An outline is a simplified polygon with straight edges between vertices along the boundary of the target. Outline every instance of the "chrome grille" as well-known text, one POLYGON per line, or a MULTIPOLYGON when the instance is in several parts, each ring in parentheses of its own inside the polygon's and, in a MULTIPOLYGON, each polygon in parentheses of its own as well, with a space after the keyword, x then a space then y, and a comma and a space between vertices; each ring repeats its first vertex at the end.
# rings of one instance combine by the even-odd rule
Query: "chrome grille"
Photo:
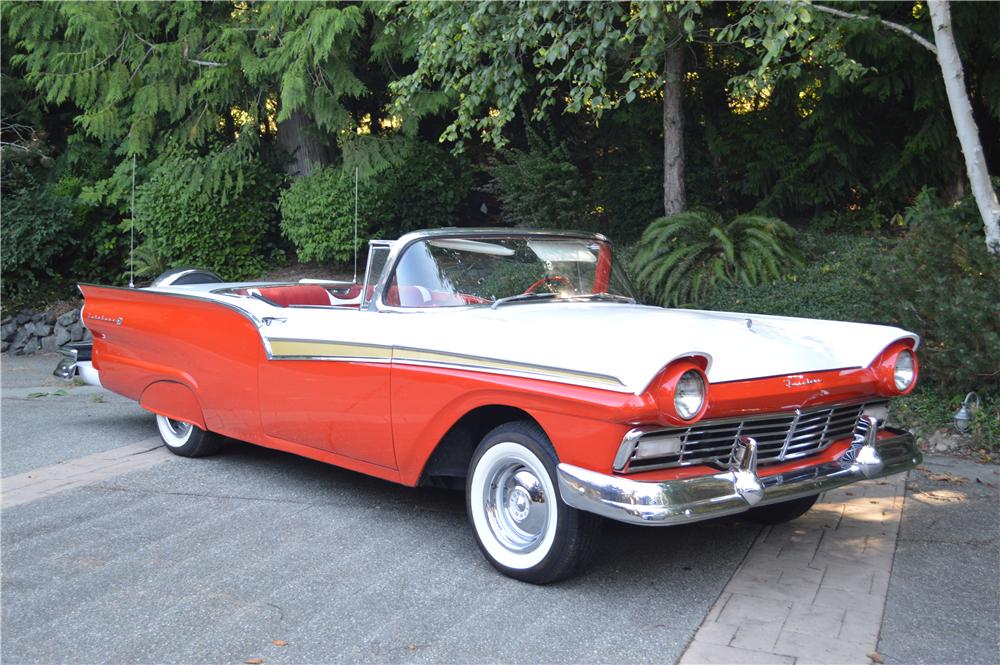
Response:
POLYGON ((629 454, 623 472, 635 472, 663 468, 707 464, 725 467, 731 462, 737 437, 748 436, 756 439, 758 465, 765 465, 807 456, 822 451, 835 441, 851 437, 857 425, 858 419, 866 407, 886 407, 888 401, 875 401, 729 420, 704 421, 687 428, 672 428, 645 432, 631 442, 635 445, 629 454), (671 451, 651 456, 643 454, 643 446, 648 451, 659 448, 671 451))

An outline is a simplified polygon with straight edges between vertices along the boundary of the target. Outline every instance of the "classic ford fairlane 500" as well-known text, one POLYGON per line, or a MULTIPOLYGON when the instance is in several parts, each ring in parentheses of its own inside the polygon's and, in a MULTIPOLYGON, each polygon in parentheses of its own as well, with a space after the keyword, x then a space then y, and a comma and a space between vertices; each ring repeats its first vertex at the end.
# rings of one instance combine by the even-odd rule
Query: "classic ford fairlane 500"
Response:
MULTIPOLYGON (((886 426, 890 398, 912 391, 918 372, 915 334, 885 326, 651 307, 638 304, 608 242, 601 235, 501 229, 439 229, 371 243, 364 283, 223 283, 207 272, 171 272, 149 288, 131 289, 84 285, 84 320, 94 334, 92 356, 76 358, 84 376, 154 412, 163 443, 178 456, 211 455, 225 436, 290 452, 408 485, 464 486, 470 523, 479 547, 492 565, 509 576, 540 584, 564 578, 580 569, 603 517, 643 525, 673 525, 740 513, 770 523, 799 517, 828 489, 909 469, 922 459, 911 434, 886 426)), ((72 359, 61 370, 73 374, 72 359)))

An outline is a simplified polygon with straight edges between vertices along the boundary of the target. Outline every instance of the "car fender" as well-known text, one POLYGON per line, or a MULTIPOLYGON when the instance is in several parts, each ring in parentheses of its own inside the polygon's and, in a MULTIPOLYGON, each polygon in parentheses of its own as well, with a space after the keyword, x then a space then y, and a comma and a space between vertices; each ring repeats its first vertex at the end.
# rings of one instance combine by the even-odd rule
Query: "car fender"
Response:
POLYGON ((164 380, 155 382, 146 387, 140 396, 139 403, 141 407, 154 413, 176 420, 191 423, 202 429, 207 429, 200 404, 193 390, 182 383, 164 380))

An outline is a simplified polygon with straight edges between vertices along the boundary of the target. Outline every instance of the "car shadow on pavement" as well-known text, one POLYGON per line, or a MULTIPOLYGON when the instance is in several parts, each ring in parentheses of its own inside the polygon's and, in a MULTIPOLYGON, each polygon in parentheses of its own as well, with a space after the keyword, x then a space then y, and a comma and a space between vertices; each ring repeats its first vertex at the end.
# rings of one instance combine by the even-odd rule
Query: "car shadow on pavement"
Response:
MULTIPOLYGON (((708 581, 724 584, 749 548, 762 527, 736 518, 721 518, 693 524, 664 527, 646 527, 604 520, 592 560, 583 576, 591 584, 595 578, 614 584, 647 584, 650 571, 665 572, 676 578, 689 578, 692 585, 708 581)), ((464 495, 461 491, 427 487, 412 488, 295 455, 229 439, 221 452, 211 460, 214 465, 244 469, 260 481, 257 490, 283 496, 286 491, 300 492, 316 504, 342 504, 345 495, 363 505, 388 506, 411 517, 423 513, 436 513, 449 523, 448 536, 475 549, 474 539, 467 522, 464 495)), ((572 579, 563 585, 576 584, 572 579)))

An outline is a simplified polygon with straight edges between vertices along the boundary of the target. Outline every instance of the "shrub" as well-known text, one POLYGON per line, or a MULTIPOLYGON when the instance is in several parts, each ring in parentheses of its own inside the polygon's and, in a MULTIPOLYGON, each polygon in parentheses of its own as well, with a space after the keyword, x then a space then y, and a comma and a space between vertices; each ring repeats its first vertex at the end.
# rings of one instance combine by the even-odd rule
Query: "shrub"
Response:
MULTIPOLYGON (((354 251, 354 197, 355 179, 338 168, 328 167, 315 170, 308 175, 297 178, 280 196, 281 229, 295 247, 300 261, 336 262, 345 263, 352 258, 354 251)), ((382 193, 379 183, 369 180, 359 184, 359 204, 358 240, 363 246, 370 234, 371 212, 380 206, 382 193)))
POLYGON ((239 182, 228 181, 220 191, 211 192, 189 177, 190 173, 199 173, 212 156, 165 161, 158 166, 149 180, 136 190, 137 228, 147 240, 155 243, 159 251, 169 259, 170 265, 196 265, 213 269, 226 279, 239 279, 257 275, 267 266, 270 252, 269 237, 276 232, 276 201, 281 178, 260 163, 245 165, 239 182))
MULTIPOLYGON (((358 186, 359 244, 363 245, 377 228, 379 235, 395 237, 416 229, 458 225, 459 209, 468 192, 467 170, 442 148, 422 141, 407 140, 402 145, 397 166, 360 181, 358 186)), ((281 228, 296 248, 300 260, 345 263, 353 257, 355 198, 353 174, 344 172, 340 167, 325 167, 298 179, 283 193, 280 200, 281 228)))
POLYGON ((871 262, 870 257, 879 253, 888 241, 864 236, 832 235, 809 233, 803 233, 798 237, 805 257, 803 266, 777 280, 758 286, 723 283, 708 291, 698 305, 707 309, 823 319, 880 323, 892 323, 892 316, 885 309, 882 303, 872 297, 872 288, 865 283, 865 276, 871 262))
POLYGON ((663 173, 661 165, 638 158, 618 154, 601 159, 595 166, 592 195, 596 203, 593 210, 598 219, 593 229, 603 233, 620 245, 636 242, 649 222, 663 214, 663 173))
POLYGON ((74 234, 75 218, 72 199, 56 194, 19 165, 5 165, 3 188, 3 222, 0 226, 0 240, 3 250, 0 255, 3 277, 3 299, 23 296, 43 282, 57 277, 61 255, 78 241, 74 234))
POLYGON ((693 303, 715 285, 740 283, 750 286, 780 277, 785 271, 801 264, 800 254, 793 240, 794 230, 780 219, 751 215, 741 215, 725 223, 718 213, 693 210, 654 220, 643 234, 635 261, 638 286, 651 296, 652 300, 668 306, 693 303))
POLYGON ((901 326, 918 332, 922 337, 923 383, 943 391, 959 394, 969 390, 996 391, 1000 386, 1000 317, 997 312, 1000 301, 1000 261, 986 250, 981 219, 972 199, 967 199, 953 206, 944 206, 926 189, 905 213, 907 232, 896 246, 879 259, 880 270, 872 282, 875 298, 901 326))
POLYGON ((586 184, 577 166, 572 162, 567 149, 560 144, 553 147, 537 144, 539 139, 535 136, 535 144, 528 151, 506 150, 485 167, 491 179, 484 189, 496 197, 499 203, 501 220, 507 225, 540 228, 585 229, 589 224, 586 215, 586 184))
POLYGON ((471 186, 470 169, 465 163, 464 158, 454 156, 440 146, 426 142, 414 139, 405 141, 402 151, 402 161, 399 167, 380 175, 386 194, 381 200, 383 204, 381 208, 373 211, 382 236, 392 238, 418 229, 460 225, 460 209, 468 197, 471 186))

